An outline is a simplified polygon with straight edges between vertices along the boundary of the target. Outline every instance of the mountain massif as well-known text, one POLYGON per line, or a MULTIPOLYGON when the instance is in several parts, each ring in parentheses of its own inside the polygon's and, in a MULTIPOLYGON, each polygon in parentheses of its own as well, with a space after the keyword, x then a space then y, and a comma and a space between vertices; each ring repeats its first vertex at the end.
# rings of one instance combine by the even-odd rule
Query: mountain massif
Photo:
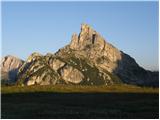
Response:
POLYGON ((133 58, 118 49, 109 43, 97 32, 93 28, 86 24, 82 24, 81 29, 79 35, 73 34, 71 39, 71 43, 60 49, 54 54, 50 53, 46 54, 47 55, 42 55, 38 53, 32 53, 25 62, 21 60, 12 56, 7 56, 2 59, 1 66, 1 73, 3 81, 11 81, 18 85, 46 85, 65 84, 69 84, 92 85, 102 85, 123 84, 123 83, 136 85, 147 86, 158 86, 159 82, 159 72, 153 72, 146 70, 139 66, 133 58))

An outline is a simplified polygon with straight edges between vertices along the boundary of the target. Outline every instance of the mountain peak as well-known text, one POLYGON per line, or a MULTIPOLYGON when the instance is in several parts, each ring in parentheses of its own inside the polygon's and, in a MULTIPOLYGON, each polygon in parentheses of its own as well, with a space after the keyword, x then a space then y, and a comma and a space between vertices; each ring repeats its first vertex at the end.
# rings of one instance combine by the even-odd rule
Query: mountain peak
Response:
POLYGON ((15 59, 21 60, 19 58, 13 55, 8 55, 4 57, 4 58, 8 59, 6 58, 15 59))
POLYGON ((94 31, 92 27, 90 25, 83 23, 81 25, 81 34, 82 32, 86 33, 93 32, 94 31))
POLYGON ((158 86, 158 74, 153 73, 144 69, 139 66, 133 58, 126 54, 120 51, 110 43, 106 42, 104 38, 97 32, 91 27, 87 24, 81 24, 81 30, 78 36, 75 32, 72 36, 72 39, 70 44, 60 49, 54 54, 49 53, 44 56, 36 52, 32 53, 28 58, 23 64, 18 62, 11 59, 6 59, 2 65, 7 69, 3 69, 4 73, 7 72, 10 76, 10 69, 14 72, 13 76, 15 81, 17 81, 17 84, 28 85, 32 85, 39 84, 37 85, 64 84, 69 84, 94 85, 108 85, 122 83, 141 85, 149 85, 158 86), (16 71, 11 69, 10 68, 16 69, 16 71))
POLYGON ((16 67, 19 67, 20 64, 22 64, 23 60, 22 60, 15 56, 11 55, 8 55, 4 57, 1 59, 1 68, 3 71, 7 71, 12 69, 16 67))
POLYGON ((87 24, 82 24, 81 27, 81 33, 80 31, 79 35, 75 34, 75 32, 72 36, 72 39, 70 44, 70 48, 76 50, 83 50, 89 47, 95 47, 100 49, 98 50, 102 50, 106 42, 105 41, 94 29, 87 24))
POLYGON ((5 83, 7 83, 10 79, 10 82, 12 82, 16 80, 17 72, 20 67, 21 67, 24 62, 24 61, 16 57, 11 55, 9 55, 5 56, 5 57, 1 59, 1 66, 0 64, 1 70, 1 80, 5 83))

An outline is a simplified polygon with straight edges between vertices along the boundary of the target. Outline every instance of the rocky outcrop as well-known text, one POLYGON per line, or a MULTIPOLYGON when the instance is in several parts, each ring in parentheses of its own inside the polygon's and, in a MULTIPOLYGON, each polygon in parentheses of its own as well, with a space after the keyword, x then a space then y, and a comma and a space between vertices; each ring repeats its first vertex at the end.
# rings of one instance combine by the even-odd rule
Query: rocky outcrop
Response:
POLYGON ((70 46, 71 49, 80 50, 84 50, 88 48, 89 47, 94 47, 96 50, 96 48, 101 51, 103 48, 104 50, 105 44, 105 40, 94 30, 88 25, 86 24, 82 24, 81 29, 81 33, 80 31, 79 37, 77 34, 73 34, 70 46))
POLYGON ((49 64, 52 69, 56 71, 65 65, 65 62, 59 61, 61 60, 54 58, 56 59, 51 59, 49 60, 49 64))
POLYGON ((1 76, 2 78, 1 79, 3 80, 3 84, 4 82, 6 83, 11 82, 15 82, 15 81, 17 78, 17 74, 18 70, 21 66, 23 64, 23 60, 20 60, 19 58, 9 55, 1 59, 1 76))
POLYGON ((77 84, 81 82, 84 78, 84 76, 80 71, 73 67, 68 65, 64 66, 60 71, 60 74, 65 82, 67 83, 71 82, 69 83, 73 83, 77 84))
POLYGON ((2 57, 1 64, 1 69, 3 72, 7 72, 20 67, 22 65, 23 61, 16 57, 9 55, 7 56, 3 58, 2 57))
POLYGON ((49 85, 54 84, 52 85, 56 84, 57 80, 59 80, 60 77, 57 72, 52 69, 47 63, 45 57, 41 55, 38 53, 33 53, 33 54, 29 56, 27 60, 19 70, 18 75, 18 84, 25 85, 49 85))

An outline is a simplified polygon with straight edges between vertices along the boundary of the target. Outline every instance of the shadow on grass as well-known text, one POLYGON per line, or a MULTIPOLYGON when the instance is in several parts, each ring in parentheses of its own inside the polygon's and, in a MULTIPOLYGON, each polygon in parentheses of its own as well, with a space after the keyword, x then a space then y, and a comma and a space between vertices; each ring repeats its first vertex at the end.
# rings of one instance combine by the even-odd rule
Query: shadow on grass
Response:
POLYGON ((2 94, 1 97, 2 106, 1 111, 1 118, 47 118, 62 118, 60 119, 67 118, 90 118, 92 119, 97 118, 101 119, 102 118, 159 118, 159 96, 158 94, 140 93, 64 93, 42 92, 37 92, 35 93, 22 93, 6 94, 2 94))

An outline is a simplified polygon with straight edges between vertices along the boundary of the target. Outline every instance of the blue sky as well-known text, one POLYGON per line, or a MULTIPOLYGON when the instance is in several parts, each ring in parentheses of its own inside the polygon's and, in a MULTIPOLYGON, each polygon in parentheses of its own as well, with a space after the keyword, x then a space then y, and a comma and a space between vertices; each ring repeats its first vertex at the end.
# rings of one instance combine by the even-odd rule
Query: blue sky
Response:
POLYGON ((74 32, 79 33, 81 24, 86 23, 93 27, 96 31, 100 33, 106 40, 121 50, 133 57, 142 66, 147 69, 154 70, 158 70, 158 6, 158 2, 3 2, 2 5, 2 56, 8 55, 10 54, 25 59, 33 52, 40 52, 41 54, 45 54, 48 52, 56 52, 60 48, 70 43, 71 37, 74 32))

